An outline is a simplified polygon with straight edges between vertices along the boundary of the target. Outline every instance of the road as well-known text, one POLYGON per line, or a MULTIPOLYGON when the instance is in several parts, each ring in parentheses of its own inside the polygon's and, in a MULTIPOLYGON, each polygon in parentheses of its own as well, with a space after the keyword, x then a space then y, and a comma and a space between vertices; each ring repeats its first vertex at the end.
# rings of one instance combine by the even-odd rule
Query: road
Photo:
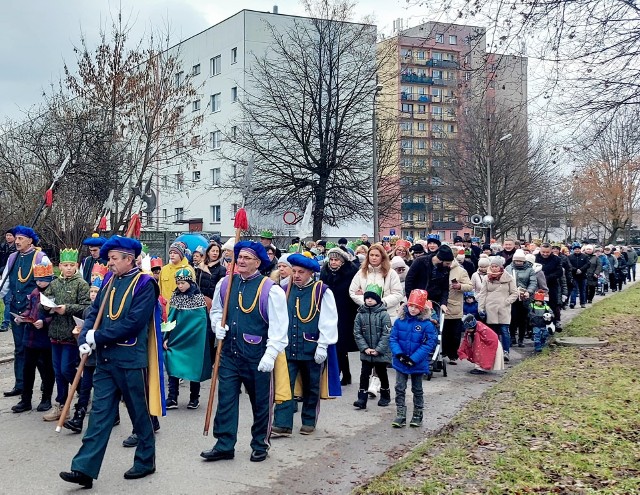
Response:
MULTIPOLYGON (((501 378, 503 372, 482 376, 470 375, 471 364, 463 362, 456 366, 449 366, 447 379, 437 372, 430 382, 425 381, 425 425, 421 428, 393 429, 390 425, 395 413, 394 405, 383 409, 370 400, 366 410, 355 410, 352 405, 357 393, 357 385, 343 386, 343 398, 322 402, 318 428, 311 437, 297 434, 301 419, 296 414, 293 437, 273 439, 268 460, 261 463, 249 463, 251 414, 248 398, 243 394, 241 404, 239 439, 234 460, 208 463, 199 458, 199 452, 213 446, 213 436, 203 437, 204 405, 197 410, 187 410, 188 383, 181 384, 180 409, 168 411, 167 417, 161 419, 161 429, 157 435, 157 473, 142 480, 126 481, 122 474, 133 465, 133 450, 123 448, 120 442, 130 434, 131 425, 124 408, 121 404, 122 424, 113 429, 100 477, 94 484, 93 494, 113 494, 135 490, 135 494, 192 494, 196 493, 239 494, 275 493, 280 494, 347 494, 354 486, 383 471, 430 433, 442 428, 469 401, 478 397, 501 378)), ((1 493, 60 494, 75 492, 76 488, 61 481, 57 472, 69 469, 71 460, 80 445, 81 437, 66 430, 56 435, 54 425, 41 420, 42 414, 34 411, 14 415, 10 408, 19 400, 0 396, 0 436, 2 443, 3 461, 0 465, 1 493)), ((0 364, 0 390, 9 390, 13 384, 12 363, 0 364)), ((525 349, 512 349, 510 368, 534 351, 529 341, 525 349)), ((360 367, 357 352, 351 355, 351 365, 357 377, 360 367)), ((566 323, 581 310, 564 311, 562 320, 566 323)), ((203 387, 202 405, 207 403, 208 387, 203 387)), ((0 338, 5 344, 11 333, 2 333, 0 338)), ((411 405, 411 392, 407 390, 407 403, 411 405)), ((391 384, 395 383, 394 372, 390 370, 391 384)))

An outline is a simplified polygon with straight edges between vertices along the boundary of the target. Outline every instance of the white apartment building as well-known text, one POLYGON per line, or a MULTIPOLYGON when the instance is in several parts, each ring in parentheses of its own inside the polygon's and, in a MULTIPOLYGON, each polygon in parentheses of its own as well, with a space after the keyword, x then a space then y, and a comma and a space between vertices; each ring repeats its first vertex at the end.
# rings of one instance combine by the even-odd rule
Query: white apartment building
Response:
MULTIPOLYGON (((235 174, 235 165, 223 159, 225 147, 225 136, 235 131, 240 124, 241 110, 237 100, 243 98, 243 88, 250 92, 246 74, 256 59, 269 50, 271 37, 268 24, 283 30, 292 27, 295 21, 302 22, 304 18, 273 13, 244 10, 186 40, 174 47, 183 63, 183 71, 175 75, 178 84, 187 72, 193 75, 192 81, 199 94, 192 102, 185 102, 185 118, 191 112, 202 112, 204 117, 200 139, 205 140, 207 148, 195 167, 176 163, 159 164, 156 171, 155 187, 158 199, 156 211, 144 230, 177 231, 198 230, 227 237, 234 235, 233 223, 234 215, 242 200, 241 193, 222 186, 235 174)), ((268 215, 249 212, 249 223, 256 228, 281 228, 282 235, 295 235, 295 227, 287 230, 282 218, 285 209, 268 215)), ((373 225, 372 221, 343 225, 336 229, 327 228, 326 237, 358 236, 364 232, 372 236, 373 225)), ((242 170, 237 179, 242 180, 242 170)))

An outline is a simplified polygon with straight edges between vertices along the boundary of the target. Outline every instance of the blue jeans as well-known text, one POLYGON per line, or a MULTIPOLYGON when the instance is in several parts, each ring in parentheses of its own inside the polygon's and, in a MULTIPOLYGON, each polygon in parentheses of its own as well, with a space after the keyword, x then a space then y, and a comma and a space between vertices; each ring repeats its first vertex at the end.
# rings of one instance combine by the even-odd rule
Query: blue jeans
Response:
POLYGON ((509 352, 511 343, 510 326, 509 324, 490 324, 489 327, 494 330, 500 339, 504 352, 509 352))
POLYGON ((52 357, 57 391, 56 402, 63 405, 67 400, 69 385, 74 381, 77 366, 79 358, 78 353, 78 347, 74 344, 66 344, 52 343, 52 357))
POLYGON ((10 308, 11 294, 7 293, 4 298, 3 300, 4 304, 4 311, 3 318, 2 322, 0 322, 1 325, 6 326, 4 325, 9 326, 11 322, 10 308))
POLYGON ((574 283, 570 298, 570 305, 575 305, 579 293, 579 299, 581 305, 585 305, 587 300, 586 290, 587 284, 586 279, 574 279, 574 283))
POLYGON ((548 333, 546 326, 544 327, 534 327, 533 330, 534 350, 537 352, 541 351, 545 344, 547 339, 548 333))
POLYGON ((405 401, 407 384, 408 380, 411 379, 411 388, 413 395, 414 410, 422 410, 424 407, 424 397, 422 380, 424 375, 421 373, 409 375, 396 370, 395 401, 397 407, 405 407, 406 403, 405 401))

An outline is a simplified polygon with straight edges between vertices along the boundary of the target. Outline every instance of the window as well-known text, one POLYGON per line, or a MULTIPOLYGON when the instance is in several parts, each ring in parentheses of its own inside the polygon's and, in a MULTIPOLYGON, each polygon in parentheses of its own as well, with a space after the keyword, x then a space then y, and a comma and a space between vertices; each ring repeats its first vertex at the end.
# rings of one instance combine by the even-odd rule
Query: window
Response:
POLYGON ((425 203, 426 201, 426 196, 424 195, 415 195, 414 198, 414 202, 421 203, 425 203))
POLYGON ((433 60, 436 60, 441 61, 443 57, 443 54, 440 52, 433 52, 432 55, 433 60))
POLYGON ((418 221, 422 222, 426 221, 426 213, 418 213, 418 221))
POLYGON ((439 177, 432 177, 432 178, 431 182, 433 186, 442 186, 443 184, 443 180, 439 177))
POLYGON ((221 56, 219 55, 210 59, 210 76, 212 76, 219 75, 221 71, 221 56))
POLYGON ((444 34, 437 34, 436 33, 435 38, 436 43, 444 43, 444 34))
POLYGON ((426 113, 426 105, 418 105, 418 112, 419 114, 423 114, 426 113))
POLYGON ((441 239, 445 239, 445 231, 438 231, 439 238, 441 239))
POLYGON ((424 60, 422 59, 425 59, 425 51, 418 51, 418 55, 417 53, 418 59, 424 60))
POLYGON ((413 104, 409 104, 403 103, 401 109, 402 112, 411 113, 413 113, 413 104))
POLYGON ((440 70, 433 70, 432 75, 433 78, 436 79, 441 79, 442 77, 442 71, 440 70))
POLYGON ((162 186, 163 188, 167 188, 168 186, 168 179, 166 175, 163 175, 162 178, 162 186))
POLYGON ((201 172, 199 171, 193 171, 192 174, 192 180, 193 182, 197 182, 200 181, 201 177, 201 172))
POLYGON ((403 212, 402 215, 402 220, 405 221, 413 221, 413 213, 411 212, 403 212))
POLYGON ((449 35, 449 45, 457 45, 457 36, 455 35, 449 35))
POLYGON ((410 49, 404 48, 402 49, 401 50, 401 56, 403 56, 405 58, 411 58, 412 56, 412 50, 410 49))
POLYGON ((178 191, 182 191, 183 189, 183 184, 184 180, 182 172, 175 174, 176 188, 178 191))
POLYGON ((438 88, 432 88, 432 92, 433 102, 435 103, 439 103, 441 102, 442 94, 442 90, 438 88))
POLYGON ((191 137, 191 146, 196 148, 200 146, 201 144, 201 139, 199 135, 198 135, 191 137))
POLYGON ((192 111, 195 112, 200 110, 201 105, 201 101, 199 99, 194 101, 193 102, 192 107, 192 111))
POLYGON ((231 49, 231 64, 233 64, 237 63, 237 47, 235 47, 231 49))
POLYGON ((465 81, 470 81, 471 79, 471 72, 465 72, 464 77, 465 75, 465 81))
POLYGON ((426 142, 423 140, 418 140, 417 143, 417 148, 420 149, 425 149, 426 147, 426 142))
POLYGON ((237 87, 232 87, 231 90, 231 100, 232 102, 236 102, 238 98, 238 91, 237 87))
POLYGON ((217 130, 210 133, 210 138, 211 148, 215 150, 221 148, 221 131, 217 130))
POLYGON ((211 222, 214 223, 220 223, 221 221, 221 209, 220 205, 212 205, 211 208, 211 222))
POLYGON ((447 124, 447 132, 450 133, 455 133, 456 131, 455 125, 453 124, 447 124))
POLYGON ((433 124, 432 125, 432 131, 435 132, 443 132, 443 126, 444 125, 435 123, 433 124))
POLYGON ((417 127, 418 127, 418 131, 424 131, 426 130, 426 126, 425 122, 418 122, 417 127))
POLYGON ((458 236, 458 231, 451 231, 451 240, 455 239, 454 238, 458 236))
POLYGON ((168 218, 168 213, 166 208, 163 208, 162 211, 162 216, 163 222, 167 222, 168 218))
POLYGON ((211 169, 211 185, 219 185, 220 183, 221 171, 220 167, 211 169))
POLYGON ((214 113, 220 111, 221 103, 221 93, 217 93, 211 96, 211 112, 214 113))
POLYGON ((431 146, 433 150, 443 150, 444 148, 443 142, 439 141, 434 141, 433 143, 432 141, 432 146, 431 146))
POLYGON ((234 179, 237 178, 237 164, 233 164, 232 167, 232 176, 234 179))
POLYGON ((400 126, 401 130, 406 131, 411 131, 412 129, 412 122, 408 121, 402 121, 400 124, 400 126))
POLYGON ((435 210, 432 214, 432 220, 435 222, 442 222, 444 217, 443 212, 439 211, 435 212, 435 210))
POLYGON ((233 203, 231 206, 231 210, 233 218, 235 218, 235 216, 237 213, 239 209, 240 205, 236 203, 233 203))
POLYGON ((176 208, 175 207, 174 212, 176 218, 176 222, 185 220, 184 219, 184 209, 182 208, 176 208))
POLYGON ((201 67, 199 63, 192 67, 192 74, 193 76, 198 75, 201 73, 201 67))
POLYGON ((231 135, 234 140, 237 138, 237 126, 232 126, 231 129, 231 135))
POLYGON ((182 84, 183 80, 183 75, 184 75, 183 71, 179 71, 181 72, 177 72, 174 77, 175 86, 178 87, 182 84))

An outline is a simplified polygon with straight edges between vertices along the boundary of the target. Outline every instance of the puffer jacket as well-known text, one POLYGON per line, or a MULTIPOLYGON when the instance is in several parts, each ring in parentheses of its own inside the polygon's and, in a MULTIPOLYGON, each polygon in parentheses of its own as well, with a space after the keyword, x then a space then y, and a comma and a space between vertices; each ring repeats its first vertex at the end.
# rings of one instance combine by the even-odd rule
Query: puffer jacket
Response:
POLYGON ((526 262, 520 267, 516 266, 513 262, 506 268, 506 272, 514 278, 517 288, 522 288, 527 290, 531 298, 533 296, 538 287, 536 273, 531 263, 526 262))
POLYGON ((486 312, 486 324, 509 324, 511 321, 511 304, 518 299, 518 293, 514 279, 505 271, 497 281, 490 281, 488 276, 484 281, 481 290, 478 296, 479 312, 486 312))
POLYGON ((398 317, 398 310, 403 299, 404 295, 399 277, 396 271, 391 269, 385 277, 379 267, 376 268, 369 266, 366 276, 360 269, 355 275, 350 285, 349 290, 350 297, 358 306, 362 306, 364 302, 363 294, 369 284, 376 284, 383 288, 382 301, 386 304, 389 315, 393 318, 398 317), (356 294, 357 290, 362 290, 362 294, 356 294))
POLYGON ((392 355, 392 367, 398 371, 407 374, 424 374, 430 372, 430 361, 438 342, 438 331, 435 324, 429 318, 429 311, 424 311, 417 316, 411 316, 408 312, 408 308, 404 306, 400 316, 395 322, 392 328, 389 340, 389 345, 392 355), (416 364, 410 367, 403 364, 396 358, 400 354, 405 354, 416 364))
POLYGON ((75 338, 72 334, 72 331, 75 326, 73 316, 81 318, 84 310, 91 304, 89 293, 89 286, 78 271, 73 276, 67 279, 61 276, 53 280, 44 293, 48 298, 54 298, 56 304, 65 305, 65 312, 62 316, 53 312, 53 318, 49 326, 48 335, 52 341, 65 342, 75 342, 75 338))
POLYGON ((472 291, 472 285, 467 270, 460 266, 458 262, 455 259, 452 263, 449 276, 449 283, 451 284, 453 280, 455 280, 462 285, 459 290, 449 287, 449 296, 447 302, 447 307, 448 311, 445 315, 445 319, 461 319, 463 316, 463 296, 464 292, 472 291))
POLYGON ((359 308, 356 316, 354 328, 354 337, 357 345, 360 351, 360 357, 361 361, 367 361, 375 363, 391 363, 391 354, 389 348, 389 338, 391 327, 391 321, 385 305, 386 304, 382 303, 372 307, 364 305, 359 308), (379 352, 377 356, 365 354, 364 351, 369 348, 373 349, 379 352))
POLYGON ((217 283, 226 275, 226 268, 219 263, 212 266, 211 267, 204 263, 201 263, 195 267, 195 281, 204 297, 205 296, 212 300, 214 293, 217 283))

